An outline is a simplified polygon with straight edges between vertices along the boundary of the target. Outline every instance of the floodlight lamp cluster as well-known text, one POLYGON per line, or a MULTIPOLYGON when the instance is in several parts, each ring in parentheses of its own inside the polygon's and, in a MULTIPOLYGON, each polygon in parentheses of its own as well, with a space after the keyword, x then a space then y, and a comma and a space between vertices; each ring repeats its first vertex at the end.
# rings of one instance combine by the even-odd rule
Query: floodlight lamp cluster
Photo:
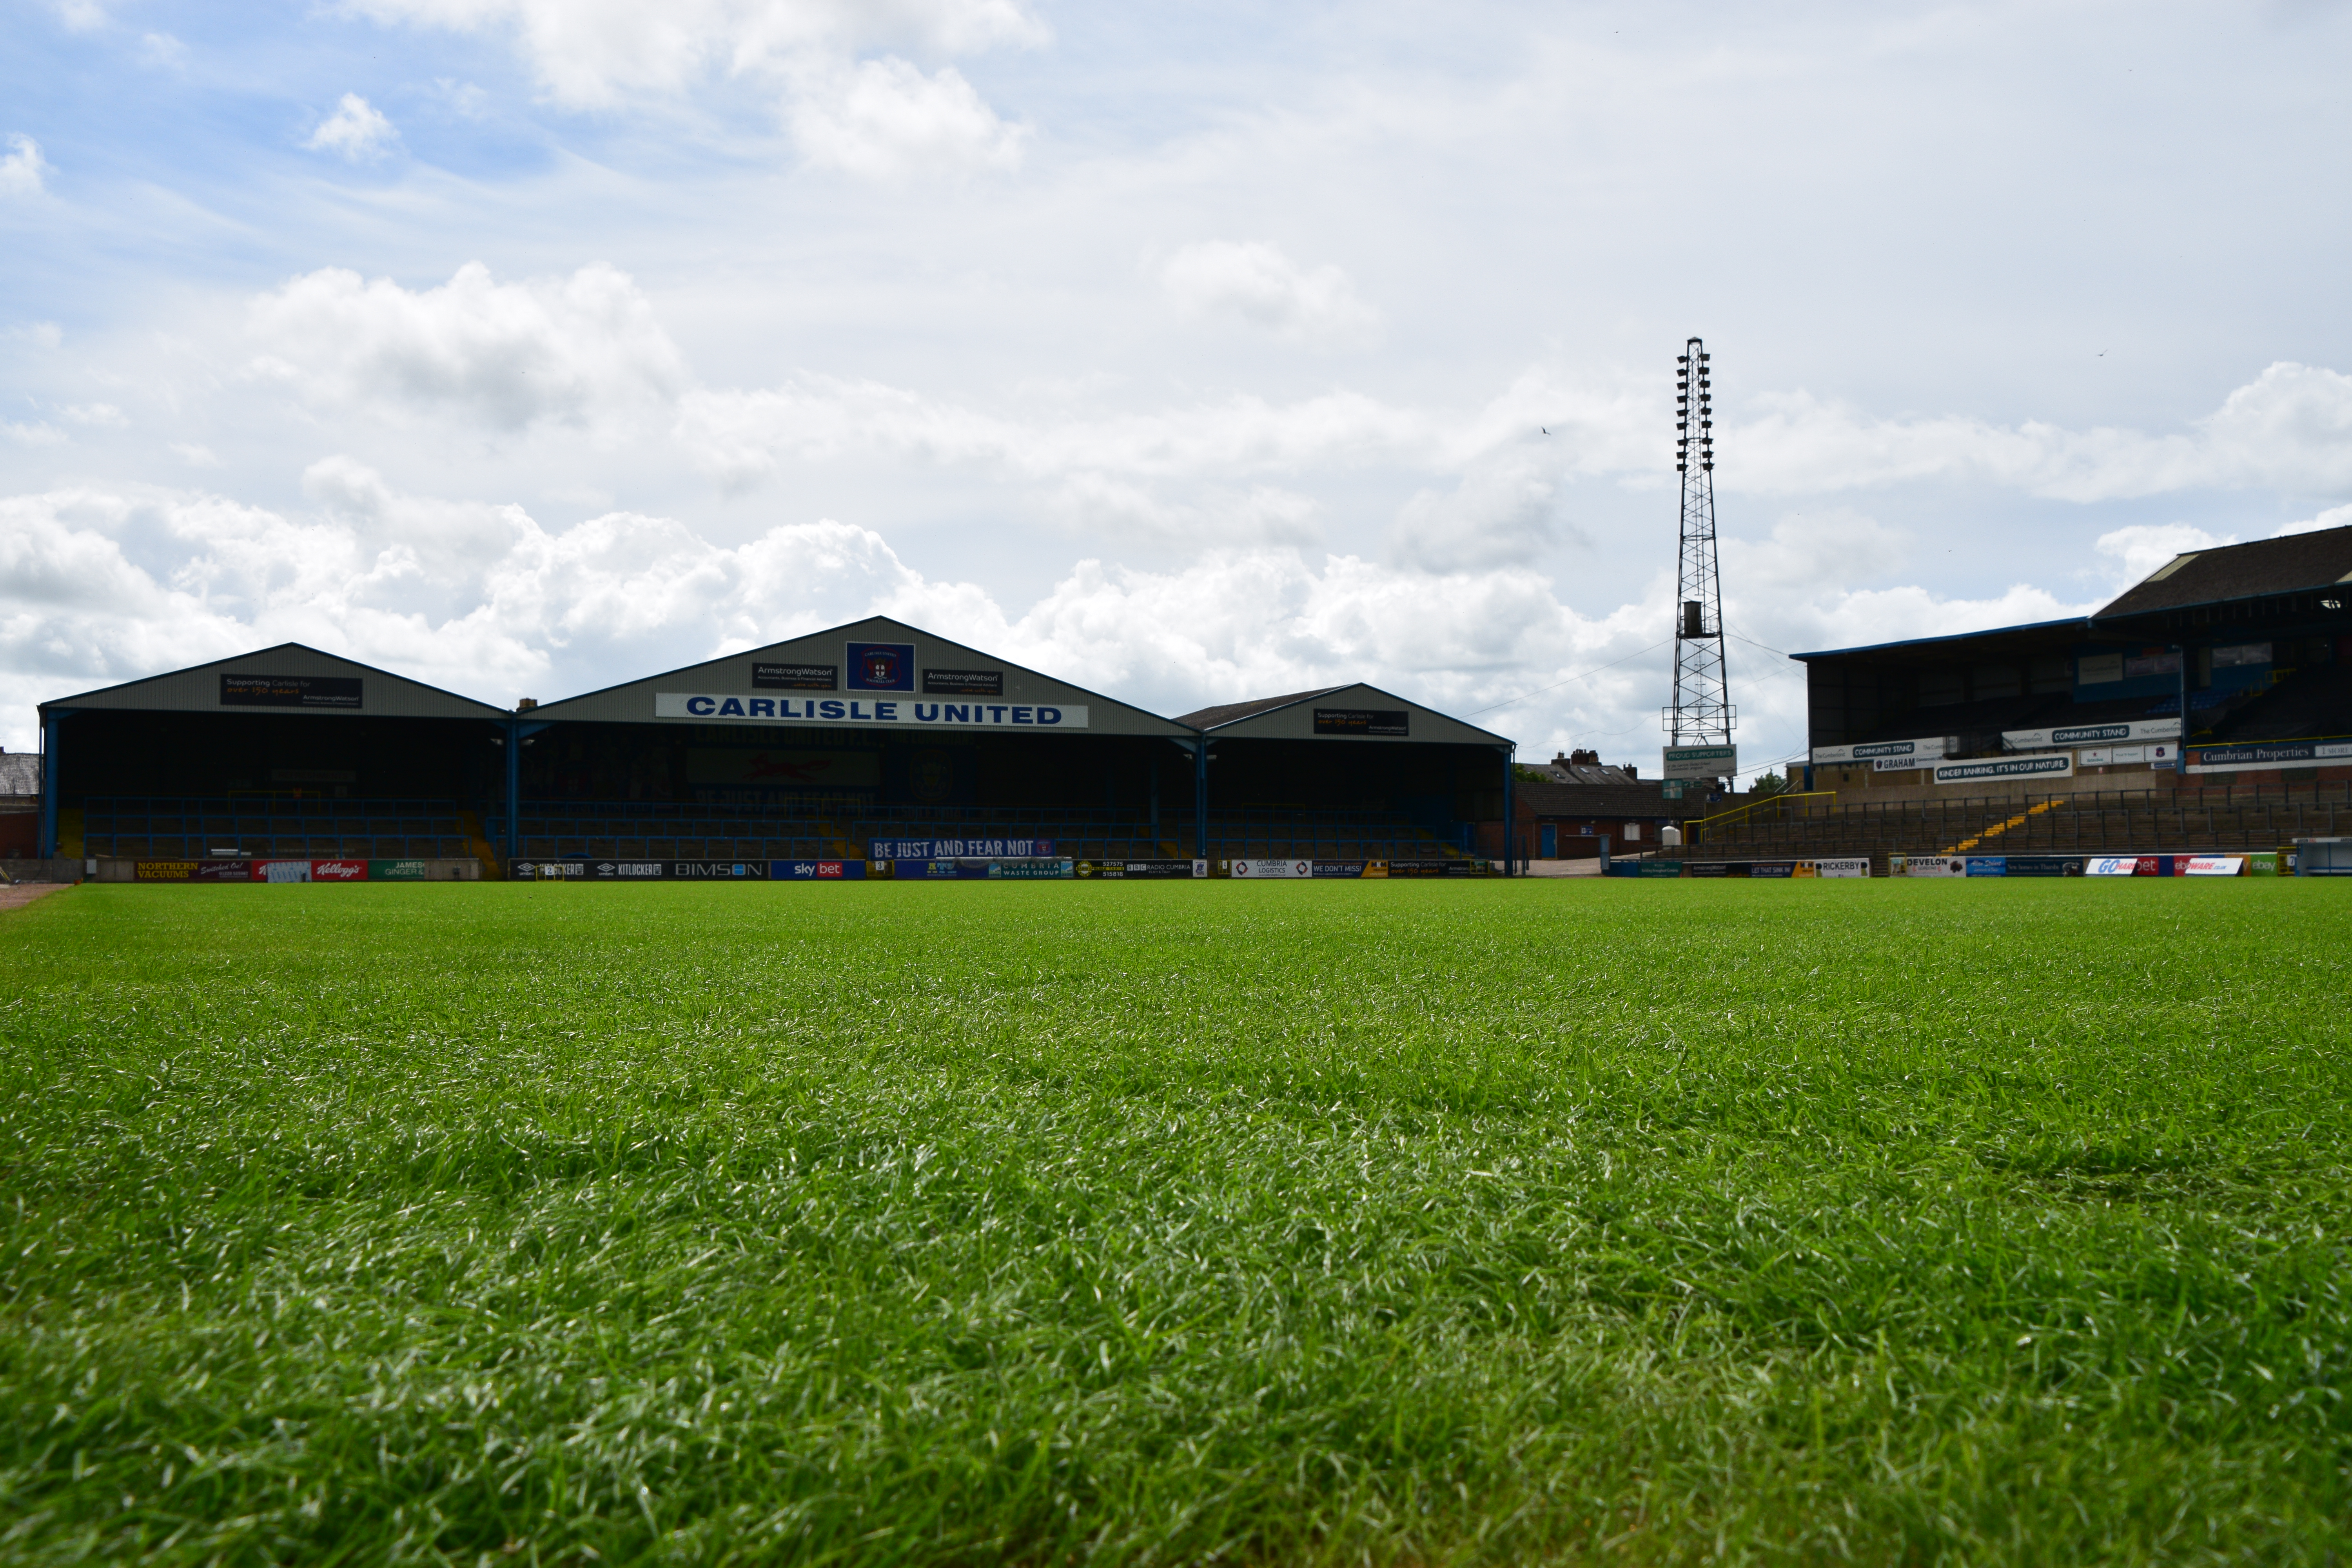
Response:
POLYGON ((1685 353, 1677 357, 1677 472, 1687 473, 1693 438, 1687 435, 1695 414, 1701 435, 1696 438, 1702 470, 1712 472, 1711 398, 1708 357, 1701 340, 1695 338, 1687 341, 1685 353), (1694 381, 1696 384, 1696 405, 1693 408, 1694 381))

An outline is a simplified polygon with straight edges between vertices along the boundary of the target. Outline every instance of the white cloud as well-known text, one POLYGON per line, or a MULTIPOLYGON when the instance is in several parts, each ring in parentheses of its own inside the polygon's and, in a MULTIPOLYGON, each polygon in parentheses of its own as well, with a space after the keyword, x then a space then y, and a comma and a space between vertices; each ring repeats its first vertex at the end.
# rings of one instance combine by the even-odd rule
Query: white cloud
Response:
POLYGON ((1569 531, 1560 515, 1557 474, 1540 447, 1522 442, 1475 462, 1451 491, 1422 489, 1405 502, 1389 536, 1391 557, 1425 570, 1452 571, 1531 563, 1569 531))
POLYGON ((105 27, 110 20, 102 5, 96 0, 55 0, 55 8, 62 24, 71 32, 90 32, 105 27))
POLYGON ((177 68, 184 65, 187 54, 186 45, 172 34, 165 32, 148 32, 142 37, 141 57, 148 65, 169 68, 177 68))
POLYGON ((1195 315, 1232 317, 1272 331, 1286 341, 1325 346, 1366 343, 1378 335, 1379 314, 1357 298, 1349 277, 1334 265, 1304 269, 1273 244, 1219 240, 1200 242, 1181 247, 1160 269, 1161 287, 1181 308, 1195 315))
POLYGON ((0 156, 0 197, 37 195, 45 190, 45 176, 57 171, 45 159, 37 142, 24 134, 12 134, 8 139, 9 153, 0 156))
POLYGON ((678 435, 700 466, 730 484, 754 483, 788 459, 813 460, 857 450, 887 453, 931 462, 991 464, 1030 478, 1099 471, 1143 478, 1234 479, 1317 465, 1430 461, 1464 438, 1454 421, 1350 393, 1333 393, 1282 405, 1247 395, 1158 412, 1086 418, 1022 418, 945 402, 887 384, 805 375, 782 387, 750 391, 697 389, 680 400, 678 435))
MULTIPOLYGON (((1665 573, 1609 614, 1585 616, 1561 602, 1552 579, 1521 565, 1445 573, 1285 546, 1218 546, 1170 571, 1140 571, 1083 559, 1027 607, 1009 606, 976 584, 925 577, 871 530, 832 521, 781 524, 730 548, 673 519, 622 510, 551 530, 520 506, 403 494, 366 465, 341 455, 314 463, 302 479, 311 512, 297 517, 201 493, 70 490, 0 500, 0 721, 13 745, 30 738, 34 701, 289 637, 503 703, 526 691, 545 699, 877 613, 889 614, 1160 711, 1361 679, 1519 738, 1528 752, 1591 742, 1637 760, 1655 746, 1673 584, 1665 573)), ((1791 519, 1732 564, 1749 593, 1726 606, 1735 628, 1779 647, 1821 647, 1969 629, 2079 611, 2029 585, 1984 600, 1948 601, 1915 586, 1849 594, 1815 571, 1820 561, 1858 551, 1880 565, 1900 559, 1900 542, 1866 518, 1832 512, 1791 519)), ((1792 667, 1739 647, 1733 666, 1747 742, 1769 752, 1802 742, 1803 686, 1792 667)))
POLYGON ((936 175, 963 176, 1017 169, 1029 131, 1002 121, 954 67, 943 67, 929 77, 904 59, 895 57, 803 73, 787 119, 796 143, 812 164, 866 177, 897 180, 936 175))
POLYGON ((576 107, 608 107, 637 94, 678 95, 709 74, 784 75, 803 68, 812 58, 839 58, 874 48, 906 48, 931 54, 966 53, 1002 44, 1041 45, 1050 35, 1042 22, 1012 0, 669 0, 666 5, 578 4, 568 0, 355 0, 352 9, 384 22, 403 22, 465 31, 510 33, 551 98, 576 107))
POLYGON ((2007 427, 1960 416, 1880 420, 1801 393, 1761 397, 1762 417, 1727 426, 1718 419, 1718 484, 1766 493, 1804 493, 1901 482, 1960 479, 1985 480, 2057 499, 2087 503, 2219 487, 2339 491, 2352 487, 2352 375, 2283 361, 2230 394, 2220 408, 2182 433, 2158 435, 2105 426, 2076 431, 2035 421, 2007 427))
POLYGON ((396 140, 399 134, 390 120, 356 93, 344 93, 334 111, 322 121, 304 144, 309 150, 334 152, 353 162, 376 155, 396 140))
POLYGON ((1071 533, 1097 542, 1144 541, 1188 544, 1319 544, 1323 539, 1318 506, 1312 497, 1275 486, 1258 485, 1241 491, 1221 490, 1193 503, 1170 501, 1144 487, 1097 472, 1074 474, 1058 487, 1050 500, 1051 510, 1071 533))
POLYGON ((62 345, 64 335, 59 324, 44 321, 32 322, 6 329, 0 336, 26 342, 44 350, 55 350, 62 345))
POLYGON ((60 411, 68 421, 89 426, 125 427, 130 422, 118 406, 108 403, 95 403, 89 405, 68 405, 60 411))
POLYGON ((44 422, 17 423, 0 421, 0 432, 17 444, 28 447, 49 447, 62 444, 70 439, 66 433, 44 422))
POLYGON ((191 467, 215 468, 222 467, 221 460, 205 446, 195 443, 175 442, 168 444, 168 449, 191 467))
POLYGON ((418 291, 336 268, 306 274, 255 301, 248 315, 253 340, 267 351, 251 368, 309 396, 372 410, 456 414, 509 433, 545 421, 586 426, 675 396, 686 376, 680 356, 629 277, 604 265, 584 267, 568 277, 501 284, 479 263, 467 263, 445 285, 418 291))

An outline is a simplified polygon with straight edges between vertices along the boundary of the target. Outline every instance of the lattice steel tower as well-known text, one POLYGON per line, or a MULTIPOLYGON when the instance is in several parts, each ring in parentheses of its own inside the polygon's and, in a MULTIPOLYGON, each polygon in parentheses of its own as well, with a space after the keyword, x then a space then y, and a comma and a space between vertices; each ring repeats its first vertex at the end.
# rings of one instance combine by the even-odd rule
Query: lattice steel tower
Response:
POLYGON ((1693 337, 1677 361, 1677 463, 1681 491, 1680 557, 1673 703, 1662 715, 1669 746, 1730 744, 1737 711, 1729 702, 1725 666, 1712 476, 1711 398, 1708 356, 1700 338, 1693 337))

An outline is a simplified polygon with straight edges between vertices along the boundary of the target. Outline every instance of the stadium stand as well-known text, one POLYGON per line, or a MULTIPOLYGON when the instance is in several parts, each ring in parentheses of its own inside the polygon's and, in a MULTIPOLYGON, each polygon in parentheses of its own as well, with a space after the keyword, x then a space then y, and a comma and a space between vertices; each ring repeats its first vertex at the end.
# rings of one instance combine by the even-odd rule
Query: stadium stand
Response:
POLYGON ((740 862, 948 858, 1431 860, 1474 856, 1482 826, 1499 828, 1511 791, 1508 741, 1368 686, 1326 688, 1172 721, 881 616, 549 703, 500 709, 293 643, 44 703, 37 842, 118 879, 186 879, 192 860, 341 861, 529 863, 629 861, 580 868, 593 876, 769 875, 740 862))
POLYGON ((1184 841, 1199 842, 1211 858, 1435 859, 1502 854, 1501 831, 1511 787, 1507 770, 1508 741, 1374 688, 1360 684, 1299 692, 1194 710, 1177 720, 1206 742, 1206 782, 1215 786, 1202 833, 1193 837, 1194 812, 1181 813, 1184 841))
POLYGON ((2337 528, 2179 554, 2090 616, 1806 655, 1811 790, 1834 789, 1846 800, 1926 790, 2017 800, 2028 795, 2197 790, 2225 784, 2285 785, 2352 779, 2352 754, 2319 742, 2352 737, 2352 527, 2337 528), (1994 769, 1932 765, 2014 760, 2015 785, 1988 784, 1994 769))
POLYGON ((2352 781, 2287 784, 2236 784, 2198 789, 2148 789, 1878 801, 1843 801, 1832 794, 1798 795, 1760 801, 1687 825, 1686 859, 1727 861, 1869 857, 1881 873, 1891 853, 1915 857, 1958 854, 2084 855, 2276 849, 2300 837, 2352 834, 2352 781))

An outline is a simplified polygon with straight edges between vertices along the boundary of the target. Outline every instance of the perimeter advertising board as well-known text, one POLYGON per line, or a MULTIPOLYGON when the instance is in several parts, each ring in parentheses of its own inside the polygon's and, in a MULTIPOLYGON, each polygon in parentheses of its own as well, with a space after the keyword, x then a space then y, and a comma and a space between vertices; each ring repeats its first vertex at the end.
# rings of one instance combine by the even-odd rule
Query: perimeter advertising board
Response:
MULTIPOLYGON (((1734 861, 1640 861, 1638 875, 1688 876, 1696 879, 1732 878, 1782 879, 1868 879, 1871 875, 1871 864, 1867 856, 1790 860, 1734 861)), ((1625 875, 1638 874, 1629 869, 1625 875)))
POLYGON ((201 861, 134 861, 132 879, 143 881, 173 881, 352 882, 374 879, 393 880, 425 879, 425 861, 310 860, 219 858, 201 861), (376 870, 380 868, 415 867, 415 871, 376 870))
POLYGON ((1073 879, 1076 875, 1076 861, 1066 858, 908 858, 880 863, 890 868, 888 875, 898 880, 1012 880, 1073 879))
POLYGON ((765 860, 631 860, 611 859, 516 860, 509 865, 509 878, 516 880, 659 881, 672 880, 724 881, 768 880, 774 864, 765 860))

